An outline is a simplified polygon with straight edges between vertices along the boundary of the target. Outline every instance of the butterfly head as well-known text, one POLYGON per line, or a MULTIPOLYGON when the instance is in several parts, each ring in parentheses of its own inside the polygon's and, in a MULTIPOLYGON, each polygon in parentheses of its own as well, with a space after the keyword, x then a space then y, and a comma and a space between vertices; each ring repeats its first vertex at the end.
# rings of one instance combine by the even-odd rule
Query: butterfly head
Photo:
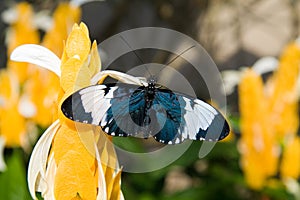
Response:
POLYGON ((155 86, 157 82, 157 80, 155 76, 150 76, 150 79, 149 77, 147 81, 148 83, 148 87, 151 88, 155 88, 155 86))

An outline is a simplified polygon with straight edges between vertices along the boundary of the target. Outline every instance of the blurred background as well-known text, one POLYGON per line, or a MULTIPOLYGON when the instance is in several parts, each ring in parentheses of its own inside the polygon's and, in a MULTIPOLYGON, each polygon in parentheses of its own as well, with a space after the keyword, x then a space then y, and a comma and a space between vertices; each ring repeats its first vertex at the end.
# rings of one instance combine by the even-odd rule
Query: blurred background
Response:
MULTIPOLYGON (((36 76, 23 76, 25 72, 20 72, 20 65, 9 61, 10 54, 16 46, 27 43, 34 43, 43 45, 54 51, 60 58, 62 51, 62 40, 66 39, 68 29, 50 29, 56 20, 67 19, 75 16, 71 9, 65 11, 61 4, 80 7, 80 20, 86 23, 90 32, 90 38, 100 43, 114 34, 134 28, 151 26, 169 28, 187 35, 200 43, 210 55, 222 73, 225 85, 225 93, 227 97, 226 114, 232 129, 230 136, 224 141, 217 143, 213 150, 204 159, 199 159, 198 152, 202 142, 194 142, 187 152, 175 162, 165 168, 153 172, 140 174, 122 173, 122 189, 125 199, 139 199, 143 200, 160 199, 182 200, 187 199, 260 199, 265 200, 278 199, 300 199, 300 136, 298 128, 299 120, 299 74, 300 52, 299 33, 300 29, 300 0, 226 0, 130 0, 84 1, 59 1, 41 0, 19 1, 4 0, 0 2, 1 19, 0 24, 0 139, 0 153, 4 159, 0 163, 0 197, 4 199, 30 199, 26 181, 26 174, 29 158, 34 145, 42 133, 53 121, 54 104, 52 98, 56 97, 48 84, 52 83, 46 78, 42 87, 50 93, 40 94, 41 88, 36 87, 36 76), (37 112, 23 111, 22 106, 35 106, 37 112)), ((114 138, 115 143, 124 148, 136 152, 143 152, 149 147, 147 142, 133 138, 114 138)), ((126 71, 140 62, 133 54, 124 56, 112 64, 119 70, 126 71)), ((146 63, 160 55, 159 62, 164 64, 171 53, 149 50, 137 51, 146 63)), ((198 97, 210 101, 204 84, 197 88, 197 80, 190 79, 196 84, 194 88, 198 97)), ((179 68, 184 70, 184 64, 179 68)))

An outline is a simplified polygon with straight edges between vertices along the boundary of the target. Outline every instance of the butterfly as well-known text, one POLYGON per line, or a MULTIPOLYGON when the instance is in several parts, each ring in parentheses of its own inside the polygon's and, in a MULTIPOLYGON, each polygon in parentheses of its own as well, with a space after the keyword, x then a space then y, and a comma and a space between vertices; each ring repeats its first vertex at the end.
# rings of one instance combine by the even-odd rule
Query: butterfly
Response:
POLYGON ((217 109, 201 100, 178 92, 174 92, 167 88, 157 83, 153 77, 148 80, 142 77, 137 77, 111 70, 101 71, 96 79, 108 75, 119 80, 124 83, 97 84, 79 90, 74 93, 65 99, 61 106, 62 113, 68 118, 75 121, 99 126, 108 134, 112 136, 130 136, 146 138, 152 137, 159 142, 166 144, 177 144, 181 143, 185 140, 195 140, 216 141, 224 139, 229 133, 230 129, 227 121, 217 109))

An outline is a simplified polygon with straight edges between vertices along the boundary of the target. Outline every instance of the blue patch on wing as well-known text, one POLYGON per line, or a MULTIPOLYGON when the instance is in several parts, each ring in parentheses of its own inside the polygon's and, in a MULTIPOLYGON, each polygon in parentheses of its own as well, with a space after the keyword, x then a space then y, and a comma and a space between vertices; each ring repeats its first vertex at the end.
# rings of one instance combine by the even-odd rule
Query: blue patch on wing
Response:
POLYGON ((106 122, 100 122, 100 124, 106 124, 101 127, 107 132, 107 133, 111 135, 120 136, 137 135, 139 132, 139 126, 141 126, 144 118, 145 118, 144 114, 145 102, 144 97, 143 90, 138 88, 124 87, 118 87, 118 88, 113 95, 115 97, 110 100, 111 106, 106 113, 103 120, 106 122))
POLYGON ((160 127, 160 131, 153 137, 158 141, 164 143, 168 143, 173 140, 172 144, 173 143, 175 138, 177 138, 179 133, 180 133, 181 123, 185 123, 182 120, 182 111, 181 106, 176 95, 170 91, 166 92, 157 91, 153 103, 154 104, 152 108, 155 111, 156 115, 156 119, 158 122, 160 127))
POLYGON ((135 136, 140 134, 140 137, 146 138, 153 136, 158 141, 164 143, 168 143, 176 138, 180 129, 182 120, 181 113, 182 113, 180 104, 175 94, 170 91, 166 93, 157 91, 150 107, 147 107, 147 104, 145 96, 145 91, 142 86, 141 88, 135 90, 132 88, 123 88, 117 89, 114 93, 114 98, 110 100, 111 106, 108 110, 104 119, 103 119, 106 123, 103 127, 104 131, 111 135, 120 136, 126 136, 130 135, 135 136), (119 95, 120 92, 129 94, 127 95, 119 95))

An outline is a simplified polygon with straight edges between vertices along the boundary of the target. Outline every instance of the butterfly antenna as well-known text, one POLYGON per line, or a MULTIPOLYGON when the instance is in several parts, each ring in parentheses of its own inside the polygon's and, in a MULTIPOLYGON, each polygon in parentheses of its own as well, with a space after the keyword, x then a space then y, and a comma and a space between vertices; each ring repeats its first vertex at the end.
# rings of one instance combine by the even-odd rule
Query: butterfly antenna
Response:
MULTIPOLYGON (((137 54, 135 50, 133 50, 133 49, 130 45, 121 34, 120 37, 123 41, 132 51, 142 64, 146 64, 145 63, 141 57, 137 54)), ((148 72, 151 77, 152 75, 146 66, 144 66, 147 71, 148 72)))
POLYGON ((186 49, 174 58, 165 65, 167 65, 171 64, 173 62, 182 55, 191 49, 195 47, 195 45, 192 46, 186 49))
MULTIPOLYGON (((195 45, 192 46, 186 49, 179 54, 171 60, 166 64, 164 65, 169 65, 173 62, 178 58, 191 49, 195 47, 195 45)), ((155 74, 159 74, 164 68, 163 68, 157 73, 155 74)))

